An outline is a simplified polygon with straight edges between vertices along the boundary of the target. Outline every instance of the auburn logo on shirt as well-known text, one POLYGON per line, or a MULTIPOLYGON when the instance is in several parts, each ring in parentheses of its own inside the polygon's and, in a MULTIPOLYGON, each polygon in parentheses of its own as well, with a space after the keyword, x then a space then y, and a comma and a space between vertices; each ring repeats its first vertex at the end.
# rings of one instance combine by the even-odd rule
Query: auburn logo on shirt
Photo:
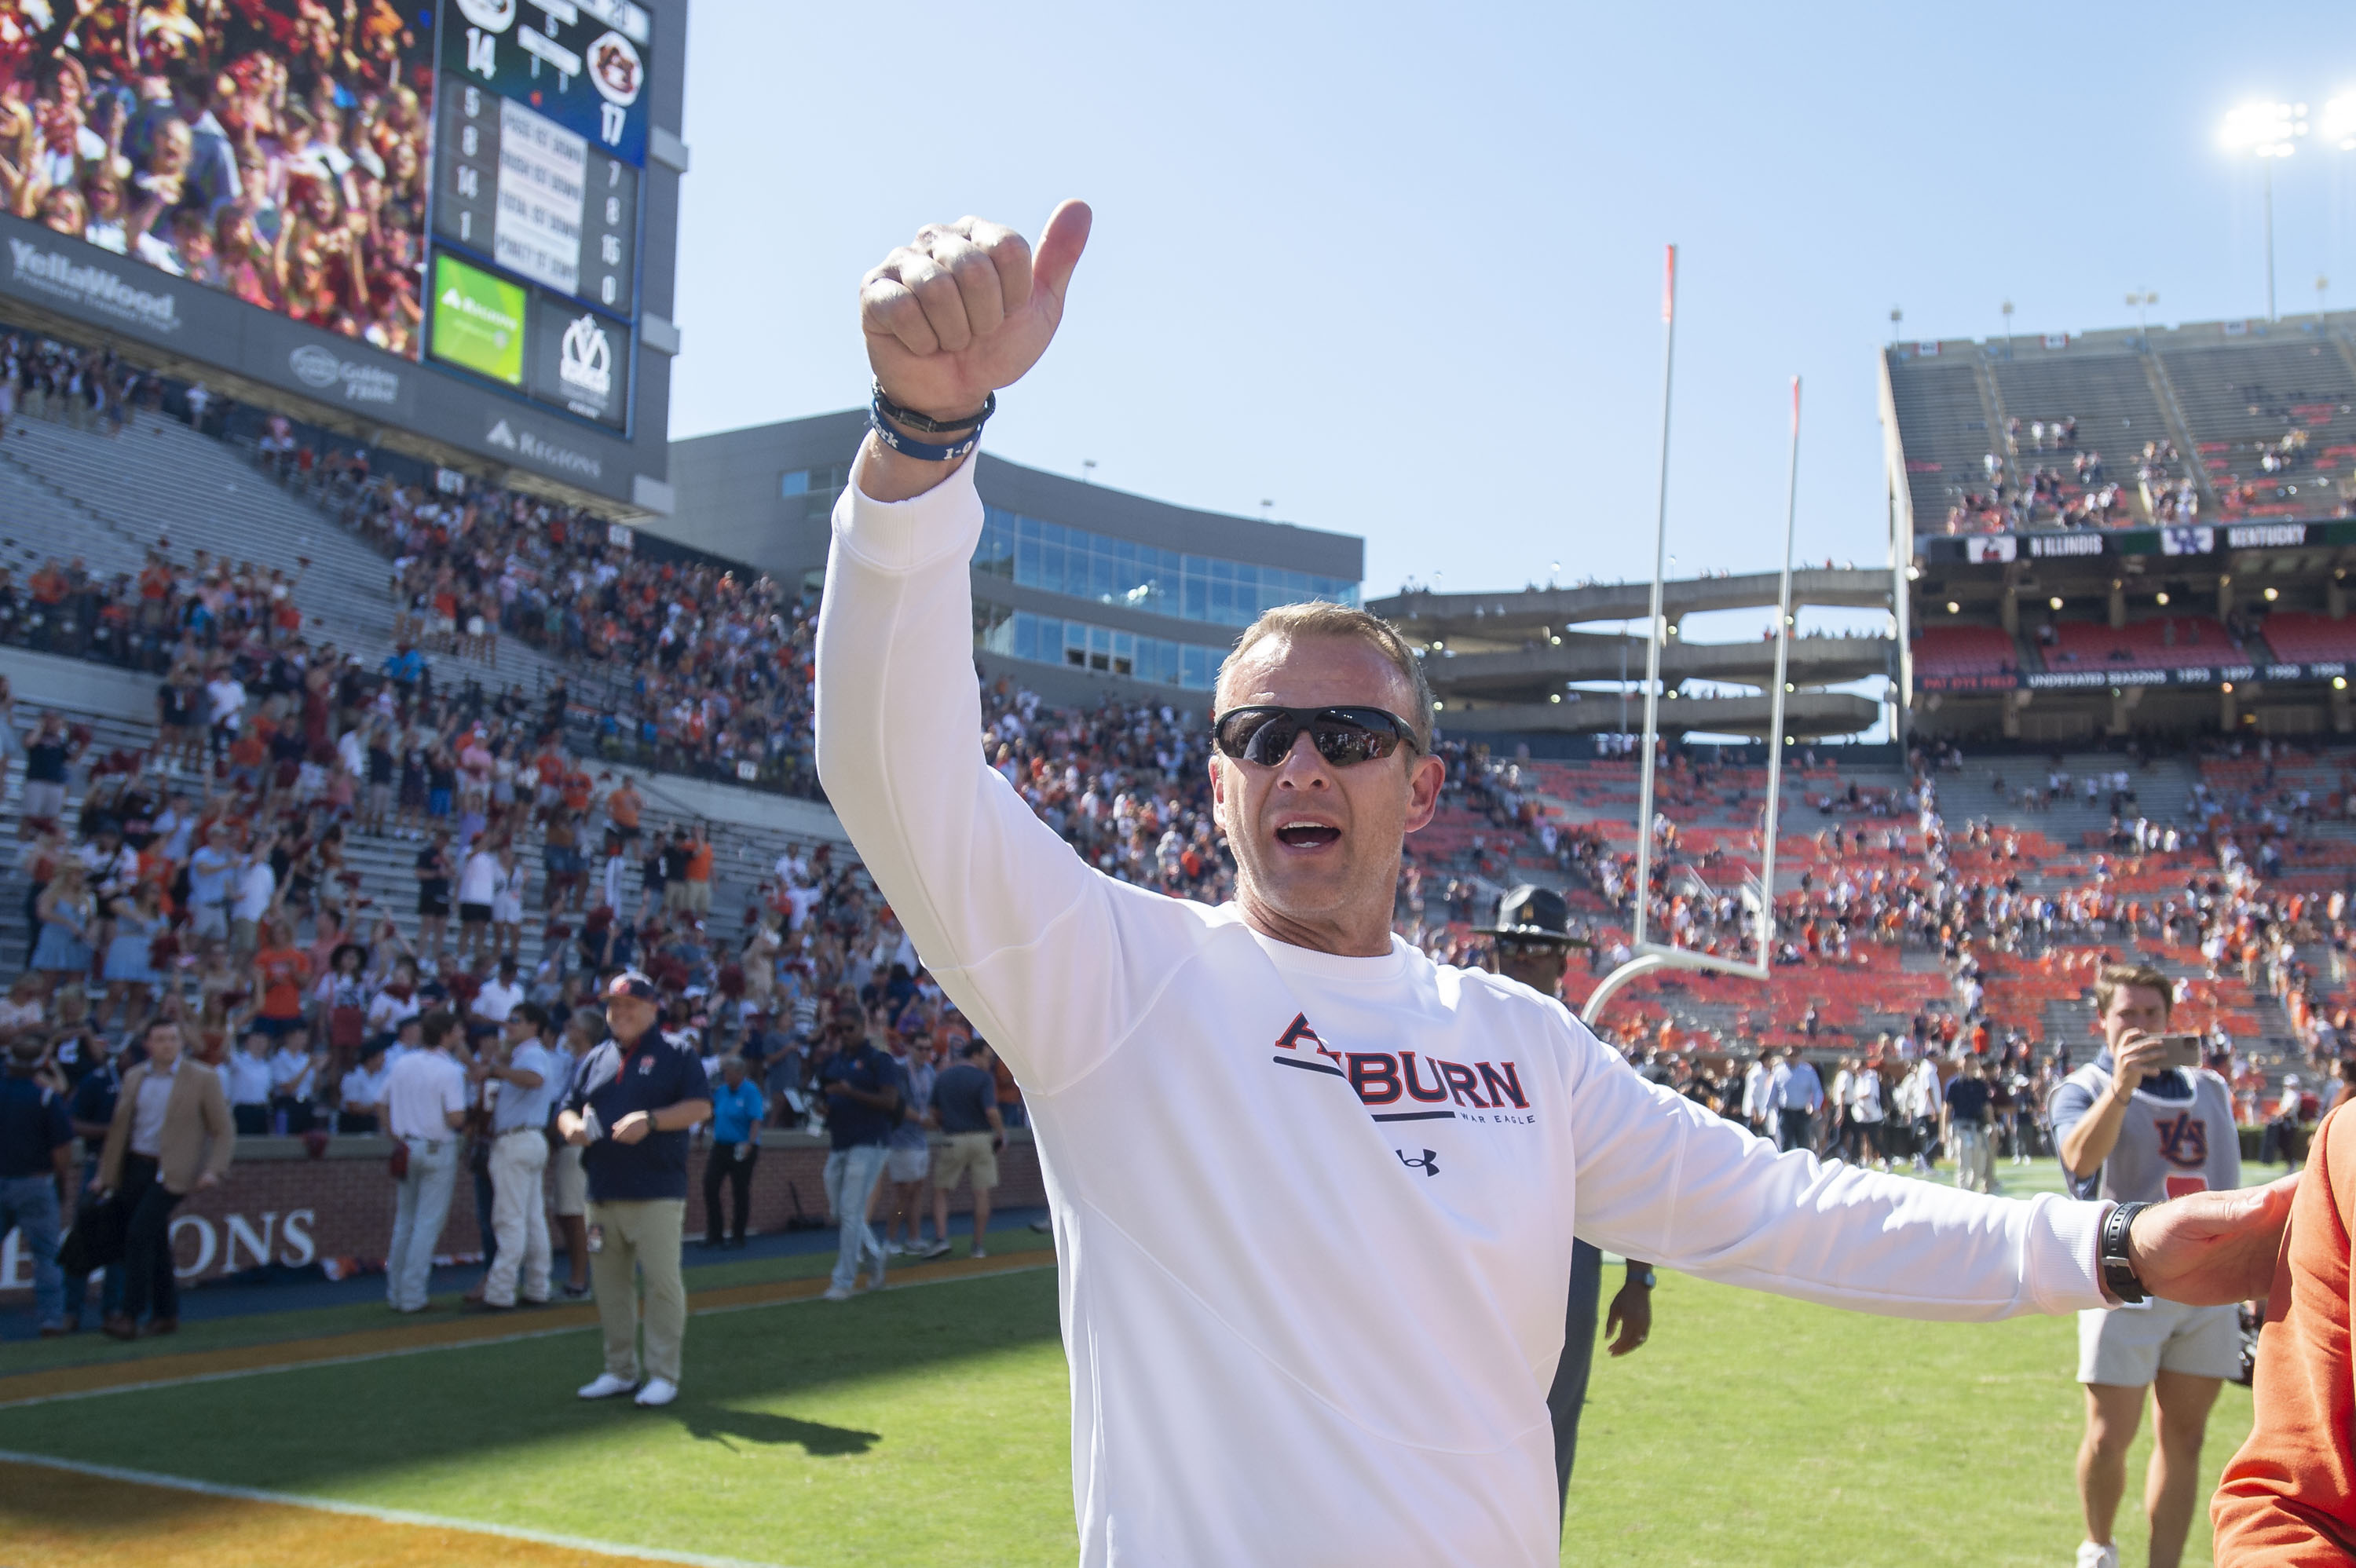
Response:
POLYGON ((2189 1112, 2179 1112, 2173 1119, 2155 1120, 2159 1153, 2170 1163, 2183 1168, 2199 1168, 2206 1165, 2209 1149, 2204 1120, 2193 1117, 2189 1112))
MULTIPOLYGON (((1419 1066, 1417 1052, 1335 1052, 1300 1013, 1275 1040, 1277 1064, 1343 1078, 1368 1108, 1420 1104, 1430 1109, 1372 1110, 1372 1119, 1380 1122, 1454 1119, 1463 1113, 1526 1112, 1529 1104, 1515 1062, 1466 1064, 1427 1057, 1419 1066)), ((1527 1117, 1507 1116, 1500 1119, 1527 1121, 1527 1117)))

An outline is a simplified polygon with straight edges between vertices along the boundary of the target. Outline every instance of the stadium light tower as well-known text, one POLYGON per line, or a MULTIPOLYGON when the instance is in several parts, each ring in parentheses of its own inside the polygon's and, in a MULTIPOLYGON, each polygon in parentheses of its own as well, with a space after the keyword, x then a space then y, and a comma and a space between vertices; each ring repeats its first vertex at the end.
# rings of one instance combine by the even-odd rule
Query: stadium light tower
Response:
POLYGON ((2276 278, 2271 170, 2275 160, 2292 156, 2297 138, 2308 133, 2308 105, 2260 100, 2239 106, 2227 113, 2220 131, 2221 143, 2230 151, 2258 158, 2264 175, 2267 320, 2278 319, 2276 305, 2276 278))
POLYGON ((2136 309, 2138 315, 2138 337, 2147 336, 2146 312, 2147 308, 2158 303, 2159 297, 2155 291, 2145 290, 2129 292, 2124 298, 2127 305, 2136 309))
POLYGON ((2317 133, 2336 150, 2344 152, 2356 151, 2356 90, 2340 93, 2326 102, 2317 123, 2317 133))

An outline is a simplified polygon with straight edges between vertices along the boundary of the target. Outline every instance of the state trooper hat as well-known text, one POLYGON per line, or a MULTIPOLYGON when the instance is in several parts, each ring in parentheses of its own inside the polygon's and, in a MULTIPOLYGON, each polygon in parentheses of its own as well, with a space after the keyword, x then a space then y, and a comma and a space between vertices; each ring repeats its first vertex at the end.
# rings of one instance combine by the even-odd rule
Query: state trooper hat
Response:
POLYGON ((1585 939, 1574 936, 1569 930, 1569 911, 1566 900, 1556 891, 1524 883, 1511 890, 1500 901, 1496 925, 1488 929, 1488 934, 1516 941, 1554 943, 1567 947, 1590 945, 1585 939))

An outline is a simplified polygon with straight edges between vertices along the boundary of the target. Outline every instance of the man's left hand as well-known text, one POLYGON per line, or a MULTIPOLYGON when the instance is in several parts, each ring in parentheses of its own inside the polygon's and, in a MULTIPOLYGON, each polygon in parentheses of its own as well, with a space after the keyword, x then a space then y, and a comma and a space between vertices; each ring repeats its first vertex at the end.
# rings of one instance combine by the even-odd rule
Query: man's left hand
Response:
POLYGON ((2268 1295, 2298 1179, 2295 1172, 2264 1187, 2190 1195, 2159 1204, 2136 1216, 2128 1237, 2129 1258, 2136 1274, 2150 1296, 2194 1307, 2223 1305, 2268 1295))
POLYGON ((634 1145, 643 1140, 654 1127, 650 1114, 641 1111, 628 1114, 616 1122, 610 1130, 609 1136, 614 1141, 625 1145, 634 1145))
POLYGON ((198 1190, 207 1189, 219 1186, 221 1179, 219 1175, 210 1170, 205 1170, 198 1176, 195 1185, 198 1190))
POLYGON ((1652 1318, 1651 1290, 1639 1282, 1631 1278, 1616 1294, 1610 1307, 1606 1322, 1606 1334, 1612 1336, 1607 1350, 1613 1358, 1623 1356, 1641 1347, 1649 1338, 1652 1318))

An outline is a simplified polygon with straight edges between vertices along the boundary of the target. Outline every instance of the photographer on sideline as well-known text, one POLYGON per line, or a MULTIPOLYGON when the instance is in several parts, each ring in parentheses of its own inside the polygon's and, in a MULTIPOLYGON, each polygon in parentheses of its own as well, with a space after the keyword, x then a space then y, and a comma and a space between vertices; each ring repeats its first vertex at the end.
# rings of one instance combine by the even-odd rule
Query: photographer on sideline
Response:
MULTIPOLYGON (((2152 967, 2112 965, 2096 977, 2094 1029, 2106 1043, 2095 1059, 2056 1087, 2050 1104, 2061 1163, 2075 1197, 2146 1205, 2205 1190, 2225 1191, 2243 1185, 2238 1137, 2230 1086, 2213 1072, 2164 1066, 2173 988, 2166 976, 2152 967)), ((2236 1305, 2195 1306, 2157 1300, 2081 1311, 2079 1379, 2086 1391, 2086 1430, 2076 1467, 2087 1535, 2078 1550, 2078 1568, 2119 1568, 2113 1526, 2126 1486, 2126 1460, 2148 1392, 2156 1410, 2156 1438, 2147 1485, 2152 1568, 2177 1568, 2197 1500, 2199 1456, 2208 1417, 2223 1381, 2240 1373, 2241 1337, 2236 1305)))

